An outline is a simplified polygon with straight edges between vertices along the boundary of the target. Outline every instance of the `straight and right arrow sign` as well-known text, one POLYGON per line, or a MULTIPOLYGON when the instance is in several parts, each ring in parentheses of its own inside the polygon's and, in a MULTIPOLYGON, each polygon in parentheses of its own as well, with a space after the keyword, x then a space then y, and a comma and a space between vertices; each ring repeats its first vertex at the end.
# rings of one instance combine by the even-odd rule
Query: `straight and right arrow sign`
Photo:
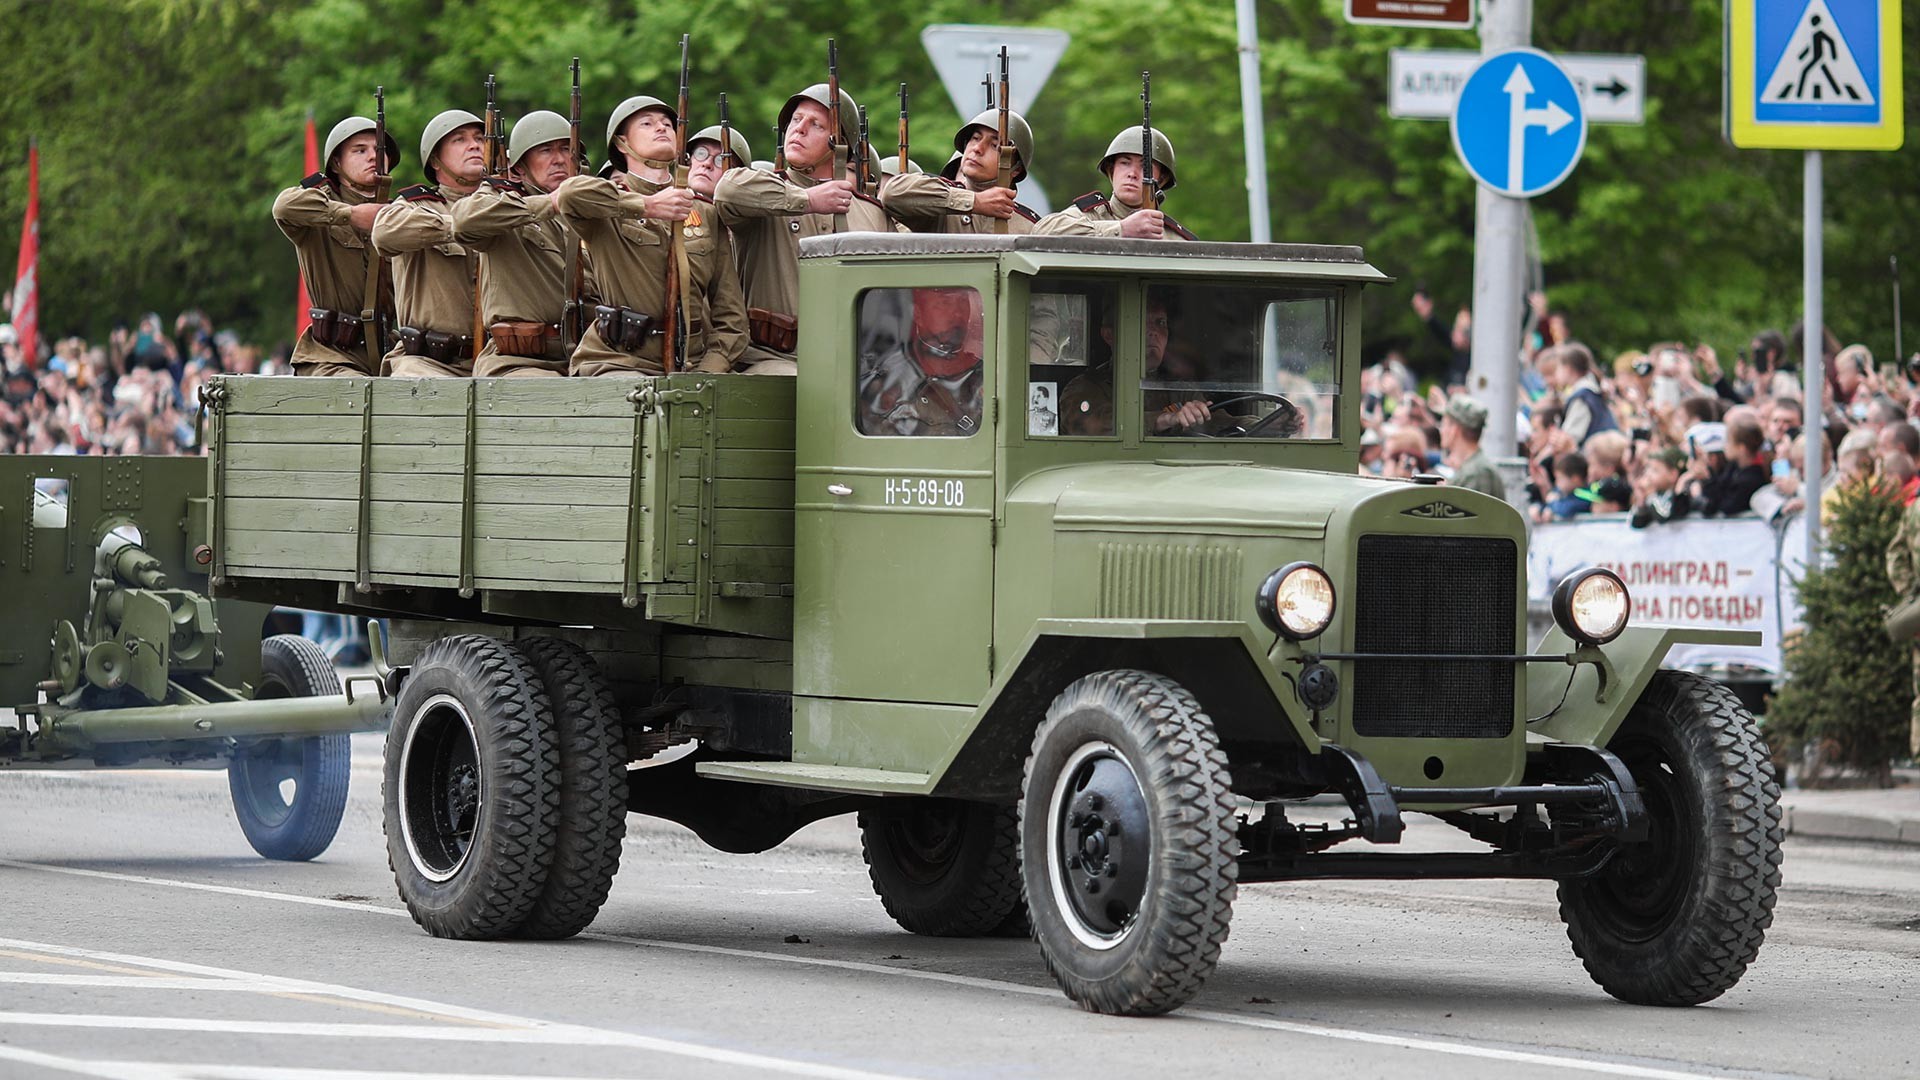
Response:
MULTIPOLYGON (((1451 116, 1461 88, 1484 57, 1476 51, 1393 49, 1391 53, 1390 115, 1402 118, 1445 119, 1451 116)), ((1555 54, 1554 58, 1564 68, 1578 92, 1589 122, 1638 125, 1644 122, 1645 68, 1643 55, 1555 54)))

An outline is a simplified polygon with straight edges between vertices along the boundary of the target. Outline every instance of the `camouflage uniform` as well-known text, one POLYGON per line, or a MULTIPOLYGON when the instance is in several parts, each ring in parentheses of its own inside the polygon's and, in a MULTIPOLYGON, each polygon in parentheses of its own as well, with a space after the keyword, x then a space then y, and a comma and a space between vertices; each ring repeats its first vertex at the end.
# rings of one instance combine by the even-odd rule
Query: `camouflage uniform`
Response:
MULTIPOLYGON (((1885 557, 1888 578, 1902 601, 1920 592, 1920 503, 1906 509, 1885 557)), ((1913 699, 1910 716, 1910 752, 1920 756, 1920 639, 1909 645, 1913 668, 1913 699)))

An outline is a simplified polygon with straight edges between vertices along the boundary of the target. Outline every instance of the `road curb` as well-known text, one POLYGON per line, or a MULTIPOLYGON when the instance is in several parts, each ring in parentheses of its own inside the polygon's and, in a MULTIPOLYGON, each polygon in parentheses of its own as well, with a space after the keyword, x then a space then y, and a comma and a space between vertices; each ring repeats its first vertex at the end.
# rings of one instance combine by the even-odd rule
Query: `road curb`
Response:
POLYGON ((1830 810, 1788 805, 1783 807, 1785 829, 1789 835, 1920 845, 1920 818, 1830 810))

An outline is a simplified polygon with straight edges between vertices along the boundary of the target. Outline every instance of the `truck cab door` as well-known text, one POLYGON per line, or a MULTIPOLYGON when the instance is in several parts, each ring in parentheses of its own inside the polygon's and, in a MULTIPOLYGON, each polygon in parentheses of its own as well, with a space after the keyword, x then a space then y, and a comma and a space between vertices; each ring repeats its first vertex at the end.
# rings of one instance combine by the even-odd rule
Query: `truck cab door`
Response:
POLYGON ((995 344, 998 332, 993 265, 955 259, 946 265, 849 264, 833 269, 835 308, 808 307, 803 328, 796 477, 796 585, 794 683, 797 696, 972 707, 984 696, 990 681, 995 435, 995 344))

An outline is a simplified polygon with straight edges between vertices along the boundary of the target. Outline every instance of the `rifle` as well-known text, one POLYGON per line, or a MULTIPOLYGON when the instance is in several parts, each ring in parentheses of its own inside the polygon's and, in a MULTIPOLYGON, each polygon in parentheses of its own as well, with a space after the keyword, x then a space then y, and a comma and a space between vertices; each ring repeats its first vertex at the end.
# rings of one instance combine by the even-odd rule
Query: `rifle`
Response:
MULTIPOLYGON (((998 158, 999 166, 998 187, 1011 189, 1013 185, 1012 176, 1012 152, 1008 144, 1010 99, 1009 53, 1007 47, 1002 45, 999 55, 998 158)), ((1009 232, 1010 218, 995 218, 994 233, 1003 235, 1009 232)))
POLYGON ((1142 208, 1157 209, 1164 197, 1164 192, 1158 189, 1153 155, 1154 143, 1150 115, 1150 71, 1143 71, 1141 99, 1143 103, 1141 178, 1142 188, 1142 208))
POLYGON ((869 194, 873 194, 873 179, 870 166, 871 150, 868 111, 864 105, 858 109, 859 127, 858 163, 854 171, 859 189, 869 194))
MULTIPOLYGON (((665 373, 677 372, 684 361, 686 324, 681 311, 684 289, 691 280, 685 243, 684 222, 676 221, 671 224, 669 257, 666 269, 666 304, 662 324, 662 368, 665 373)), ((684 162, 690 75, 690 35, 682 34, 680 80, 676 107, 674 155, 671 165, 672 187, 683 188, 687 187, 688 173, 684 162)))
MULTIPOLYGON (((497 102, 497 83, 494 75, 490 73, 485 81, 486 101, 483 128, 483 156, 485 177, 492 178, 498 176, 503 137, 501 133, 502 119, 497 102)), ((476 257, 474 261, 472 338, 473 358, 478 359, 485 336, 485 325, 481 287, 480 260, 476 257)))
POLYGON ((722 146, 721 153, 721 169, 722 175, 737 164, 745 164, 736 161, 731 142, 731 129, 729 108, 726 93, 722 92, 718 97, 718 106, 720 121, 722 146))
POLYGON ((910 171, 909 150, 909 96, 907 83, 901 82, 898 94, 899 100, 898 146, 899 172, 904 174, 910 171))
MULTIPOLYGON (((372 249, 370 242, 367 247, 368 261, 361 314, 362 333, 371 371, 379 372, 384 351, 384 319, 378 309, 380 278, 388 263, 372 249)), ((384 105, 384 86, 376 86, 376 148, 375 203, 385 203, 391 196, 391 179, 384 105)))
MULTIPOLYGON (((829 150, 833 157, 831 180, 845 181, 847 161, 840 124, 841 119, 839 107, 840 97, 836 41, 830 37, 828 44, 828 94, 830 101, 829 110, 829 150)), ((844 213, 834 215, 832 231, 837 234, 846 230, 847 217, 844 213)))
MULTIPOLYGON (((569 354, 583 335, 585 300, 583 243, 577 236, 568 248, 566 276, 569 286, 569 298, 563 314, 563 340, 569 354)), ((581 167, 581 147, 580 128, 582 116, 582 101, 579 57, 574 57, 571 64, 570 126, 568 151, 569 175, 577 175, 581 167)))

